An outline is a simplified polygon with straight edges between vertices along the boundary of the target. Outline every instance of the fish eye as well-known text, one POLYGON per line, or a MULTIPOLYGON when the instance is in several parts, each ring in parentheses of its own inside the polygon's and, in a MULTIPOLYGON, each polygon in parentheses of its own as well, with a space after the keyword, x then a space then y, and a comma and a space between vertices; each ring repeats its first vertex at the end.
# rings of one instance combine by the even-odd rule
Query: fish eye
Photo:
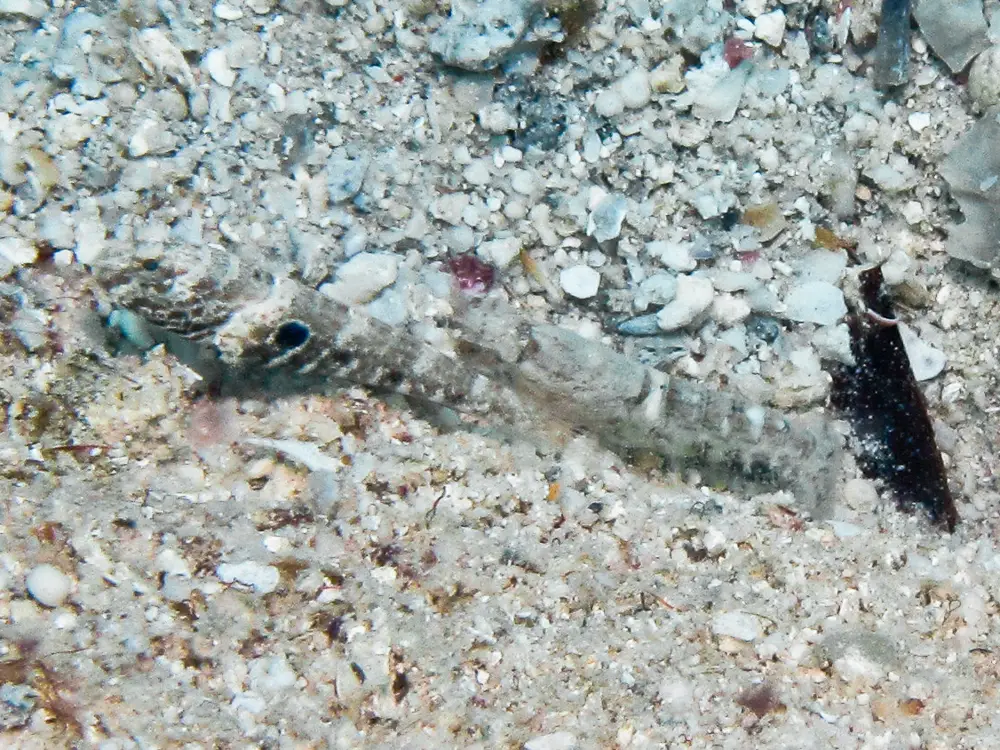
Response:
POLYGON ((289 321, 281 325, 275 333, 274 340, 277 345, 284 350, 290 350, 299 348, 309 340, 311 333, 308 326, 298 321, 289 321))

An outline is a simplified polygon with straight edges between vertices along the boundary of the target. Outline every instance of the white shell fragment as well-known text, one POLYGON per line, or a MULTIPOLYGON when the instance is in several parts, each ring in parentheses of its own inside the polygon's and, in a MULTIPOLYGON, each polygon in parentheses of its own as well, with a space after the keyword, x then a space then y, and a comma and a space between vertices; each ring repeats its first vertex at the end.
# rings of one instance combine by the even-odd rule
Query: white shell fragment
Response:
POLYGON ((399 257, 389 253, 380 253, 362 252, 354 256, 343 264, 338 270, 335 281, 321 285, 318 290, 330 297, 346 304, 354 305, 369 302, 384 289, 395 282, 398 274, 399 257))
POLYGON ((222 563, 217 566, 216 573, 219 579, 226 583, 237 583, 252 588, 256 594, 261 595, 269 593, 276 589, 280 579, 280 571, 273 566, 265 565, 251 561, 239 563, 222 563))
POLYGON ((760 618, 754 615, 740 611, 720 612, 712 620, 712 632, 717 636, 727 636, 743 642, 752 642, 760 638, 763 634, 763 629, 760 618))
POLYGON ((25 583, 28 593, 41 605, 52 608, 60 606, 68 597, 73 585, 72 579, 56 567, 50 564, 42 564, 35 567, 28 573, 25 583))
POLYGON ((659 311, 657 319, 662 331, 674 331, 692 323, 708 310, 714 299, 714 289, 711 281, 705 277, 695 276, 678 276, 676 292, 674 299, 659 311))
POLYGON ((588 219, 587 234, 594 237, 598 242, 604 242, 616 238, 620 235, 622 224, 627 212, 627 202, 624 196, 619 194, 608 194, 603 197, 595 207, 588 219))
POLYGON ((794 321, 815 323, 821 325, 833 325, 848 312, 842 291, 831 283, 819 281, 807 281, 792 288, 785 300, 786 309, 785 316, 794 321))
POLYGON ((586 265, 577 265, 561 270, 560 275, 560 285, 565 293, 578 299, 588 299, 593 297, 597 294, 600 283, 600 273, 586 265))
POLYGON ((929 380, 940 374, 944 369, 947 363, 947 357, 943 352, 931 346, 921 339, 909 325, 898 323, 903 344, 915 378, 919 381, 929 380))

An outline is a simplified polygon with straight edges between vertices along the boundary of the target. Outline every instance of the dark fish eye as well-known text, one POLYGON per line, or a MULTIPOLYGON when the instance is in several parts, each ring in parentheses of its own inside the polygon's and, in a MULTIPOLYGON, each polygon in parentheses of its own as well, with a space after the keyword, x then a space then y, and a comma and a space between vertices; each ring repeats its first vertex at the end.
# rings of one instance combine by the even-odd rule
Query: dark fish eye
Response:
POLYGON ((281 348, 285 350, 289 350, 299 348, 307 342, 311 334, 309 328, 304 324, 298 321, 290 321, 283 324, 278 328, 274 338, 275 343, 281 348))
POLYGON ((152 272, 158 270, 159 266, 159 261, 155 259, 147 259, 142 261, 142 268, 147 271, 152 272))

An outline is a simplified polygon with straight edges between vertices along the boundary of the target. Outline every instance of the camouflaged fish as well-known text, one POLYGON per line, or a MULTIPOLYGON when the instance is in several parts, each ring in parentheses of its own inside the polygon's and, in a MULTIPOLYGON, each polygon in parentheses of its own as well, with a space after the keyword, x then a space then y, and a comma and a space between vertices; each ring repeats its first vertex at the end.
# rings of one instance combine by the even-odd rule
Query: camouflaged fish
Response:
POLYGON ((104 257, 94 272, 111 305, 145 322, 152 341, 193 341, 225 391, 252 385, 278 390, 339 380, 397 393, 517 428, 560 423, 595 434, 604 445, 626 457, 656 455, 667 470, 699 473, 703 482, 748 492, 791 490, 802 506, 817 513, 828 512, 841 466, 842 438, 827 419, 813 415, 787 415, 655 370, 561 327, 524 321, 509 308, 502 341, 486 333, 474 306, 455 321, 460 339, 455 353, 448 353, 322 294, 307 284, 229 255, 222 249, 171 247, 163 258, 145 262, 124 255, 104 257))

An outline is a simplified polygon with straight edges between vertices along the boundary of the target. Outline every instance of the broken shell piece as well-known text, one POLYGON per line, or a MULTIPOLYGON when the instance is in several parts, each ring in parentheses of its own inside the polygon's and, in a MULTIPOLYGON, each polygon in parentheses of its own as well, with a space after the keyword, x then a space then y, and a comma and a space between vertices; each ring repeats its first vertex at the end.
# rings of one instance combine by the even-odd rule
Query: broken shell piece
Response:
POLYGON ((920 338, 915 331, 904 323, 899 323, 900 334, 913 374, 917 381, 929 380, 940 374, 944 369, 947 363, 947 357, 943 352, 931 346, 920 338))

